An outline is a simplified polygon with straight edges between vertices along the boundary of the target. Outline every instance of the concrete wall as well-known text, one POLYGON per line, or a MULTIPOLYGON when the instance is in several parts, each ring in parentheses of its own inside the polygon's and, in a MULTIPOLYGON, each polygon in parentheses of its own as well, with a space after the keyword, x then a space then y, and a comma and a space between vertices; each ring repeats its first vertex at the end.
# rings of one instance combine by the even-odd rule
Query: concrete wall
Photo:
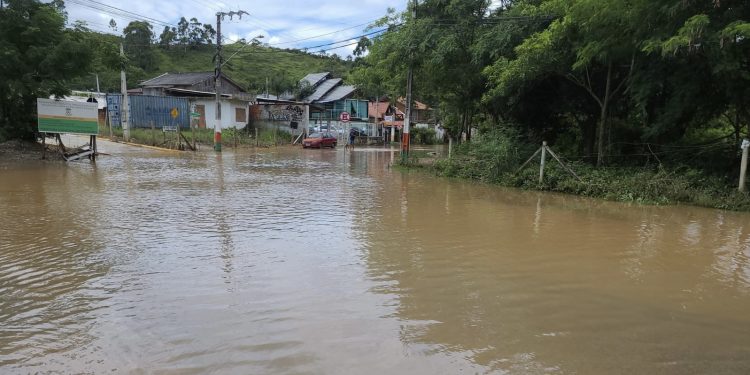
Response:
MULTIPOLYGON (((224 99, 221 102, 221 128, 233 128, 242 129, 247 125, 248 117, 248 102, 236 100, 224 99), (244 118, 236 119, 236 109, 240 109, 244 110, 244 118)), ((215 128, 216 122, 216 107, 214 99, 202 98, 190 99, 191 104, 203 105, 205 109, 205 120, 206 128, 215 128)))

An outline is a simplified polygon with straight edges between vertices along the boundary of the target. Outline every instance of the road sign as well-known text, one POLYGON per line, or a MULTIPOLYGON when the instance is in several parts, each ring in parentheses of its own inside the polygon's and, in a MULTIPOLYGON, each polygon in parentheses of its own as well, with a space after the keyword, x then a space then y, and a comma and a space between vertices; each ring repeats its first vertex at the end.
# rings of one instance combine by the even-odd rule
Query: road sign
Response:
POLYGON ((60 101, 49 99, 37 98, 38 128, 38 132, 55 133, 88 134, 93 135, 98 134, 98 105, 95 103, 64 101, 60 101))
POLYGON ((175 106, 170 112, 171 117, 174 119, 175 119, 179 116, 179 112, 177 108, 175 106))
POLYGON ((350 120, 350 114, 347 112, 342 112, 340 115, 340 121, 343 122, 349 122, 350 120))
POLYGON ((191 112, 190 115, 190 117, 196 118, 200 118, 200 113, 196 112, 191 112))

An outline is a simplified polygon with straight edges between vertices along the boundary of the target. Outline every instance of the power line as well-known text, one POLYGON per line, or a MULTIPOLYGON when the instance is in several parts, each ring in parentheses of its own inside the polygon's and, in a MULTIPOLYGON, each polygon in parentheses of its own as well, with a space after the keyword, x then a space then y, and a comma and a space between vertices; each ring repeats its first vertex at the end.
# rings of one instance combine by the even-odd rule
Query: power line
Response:
MULTIPOLYGON (((273 25, 267 23, 259 18, 252 15, 248 16, 256 20, 255 22, 260 26, 260 27, 272 29, 281 29, 273 25)), ((290 34, 284 31, 279 31, 278 34, 293 38, 300 38, 300 36, 295 34, 292 30, 290 34)))
MULTIPOLYGON (((301 48, 299 48, 303 50, 307 50, 325 47, 331 46, 342 43, 349 43, 349 44, 332 48, 327 49, 336 49, 357 44, 359 43, 358 39, 364 37, 373 35, 379 33, 385 33, 393 30, 390 28, 386 28, 388 29, 383 29, 374 31, 367 33, 351 37, 346 39, 318 45, 301 48), (351 41, 357 39, 356 43, 351 41)), ((326 49, 320 50, 325 51, 326 49)))
POLYGON ((146 20, 149 20, 157 24, 160 24, 166 26, 174 26, 173 24, 165 21, 160 20, 150 17, 139 14, 119 8, 103 3, 99 2, 95 0, 85 0, 91 3, 96 4, 103 7, 112 9, 116 11, 142 18, 146 20))
POLYGON ((109 15, 115 17, 127 20, 131 20, 152 22, 159 25, 168 26, 174 26, 173 24, 125 10, 92 0, 68 0, 70 3, 101 12, 109 15))
POLYGON ((368 22, 342 29, 327 33, 300 39, 296 40, 269 44, 270 45, 276 46, 281 45, 291 44, 299 42, 318 38, 324 36, 335 34, 340 32, 367 25, 371 23, 373 21, 368 21, 368 22))

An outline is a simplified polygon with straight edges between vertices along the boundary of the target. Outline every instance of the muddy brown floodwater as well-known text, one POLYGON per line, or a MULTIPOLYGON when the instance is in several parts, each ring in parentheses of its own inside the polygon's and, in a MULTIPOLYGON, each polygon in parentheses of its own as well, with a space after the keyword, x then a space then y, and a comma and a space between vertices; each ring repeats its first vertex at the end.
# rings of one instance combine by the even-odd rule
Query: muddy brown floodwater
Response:
POLYGON ((249 374, 750 374, 750 215, 689 207, 640 207, 567 196, 520 191, 443 179, 388 168, 394 153, 375 150, 278 150, 213 153, 164 153, 101 142, 106 153, 95 166, 85 163, 0 162, 0 373, 249 374))

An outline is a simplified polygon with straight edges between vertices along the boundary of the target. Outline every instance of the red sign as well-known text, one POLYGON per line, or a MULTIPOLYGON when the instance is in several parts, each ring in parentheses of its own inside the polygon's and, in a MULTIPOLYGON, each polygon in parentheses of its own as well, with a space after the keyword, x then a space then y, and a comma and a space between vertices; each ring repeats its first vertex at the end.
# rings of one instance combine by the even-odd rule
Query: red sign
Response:
POLYGON ((342 112, 340 115, 340 121, 343 122, 349 122, 350 120, 350 114, 347 112, 342 112))

